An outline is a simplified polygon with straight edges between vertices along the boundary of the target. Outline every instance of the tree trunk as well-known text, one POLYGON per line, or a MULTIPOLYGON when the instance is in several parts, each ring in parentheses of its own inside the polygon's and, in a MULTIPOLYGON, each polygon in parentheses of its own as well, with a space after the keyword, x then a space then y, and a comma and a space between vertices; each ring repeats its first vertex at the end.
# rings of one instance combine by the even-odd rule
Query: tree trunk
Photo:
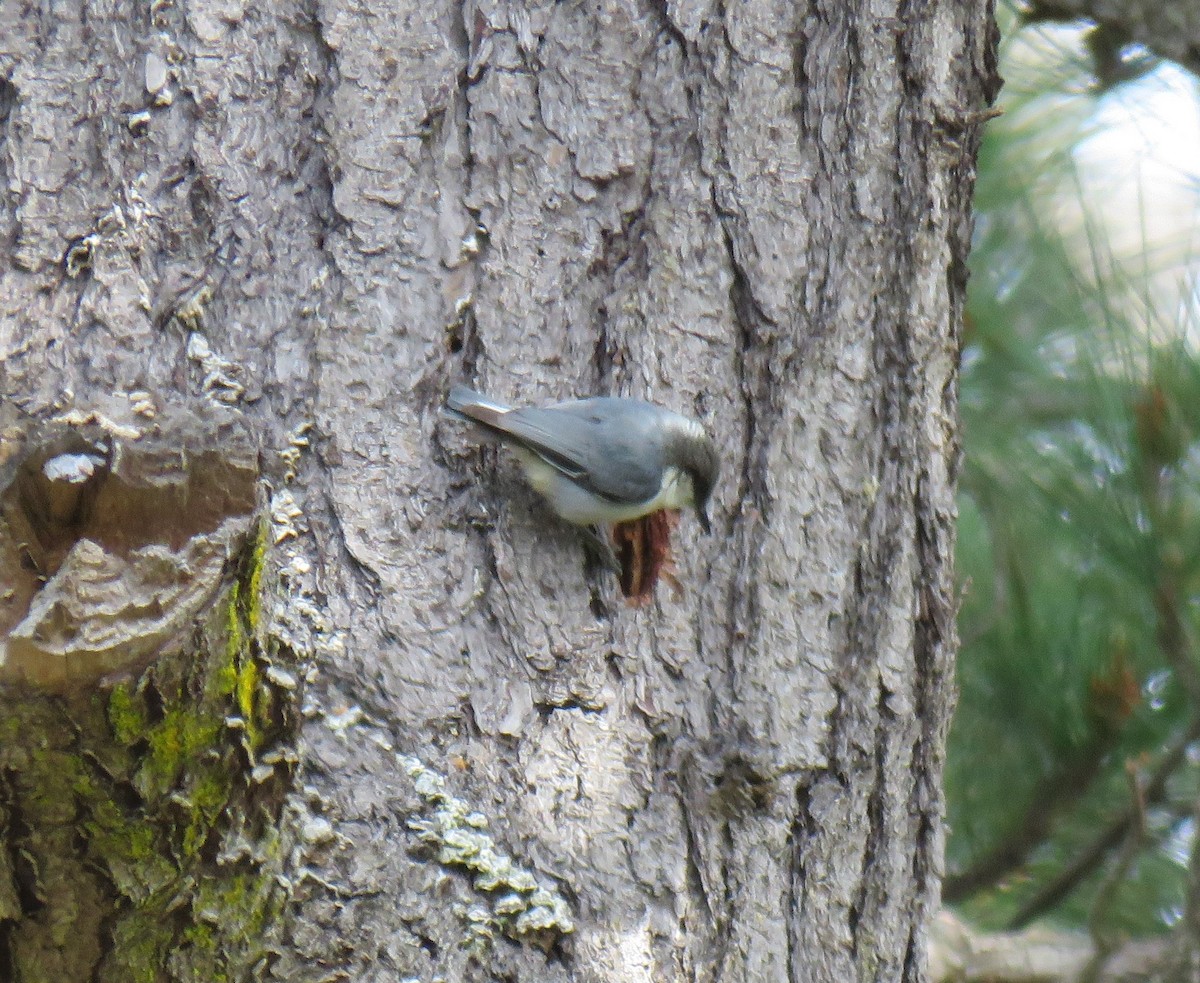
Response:
MULTIPOLYGON (((72 780, 45 818, 30 807, 46 777, 5 746, 0 913, 13 978, 64 979, 55 960, 75 959, 88 979, 747 981, 925 980, 925 932, 939 895, 942 752, 952 701, 956 369, 977 133, 995 89, 991 4, 528 4, 404 5, 161 0, 0 9, 1 333, 5 390, 29 417, 12 423, 19 472, 43 497, 6 493, 18 519, 120 473, 110 454, 175 439, 225 474, 241 455, 199 406, 221 403, 255 435, 271 500, 262 523, 227 502, 179 530, 118 508, 106 558, 164 542, 177 556, 232 518, 226 565, 153 629, 122 613, 138 657, 55 688, 24 670, 4 704, 27 746, 64 737, 62 767, 104 760, 101 783, 72 780), (635 611, 499 456, 438 411, 455 379, 519 403, 599 392, 642 395, 705 420, 724 454, 711 538, 685 517, 675 544, 681 590, 635 611), (127 788, 155 754, 154 727, 192 713, 204 722, 150 791, 127 788), (203 778, 223 790, 203 820, 203 849, 185 850, 188 809, 203 778), (123 861, 94 831, 99 812, 148 844, 123 861), (47 872, 51 857, 87 873, 90 890, 65 896, 47 872), (251 740, 239 702, 272 708, 251 740), (168 856, 151 899, 134 887, 168 856), (40 718, 19 709, 37 686, 40 718), (91 454, 101 478, 74 473, 91 454)), ((86 598, 70 578, 97 512, 72 508, 44 570, 34 572, 8 625, 26 624, 38 596, 86 598)), ((78 634, 60 640, 66 661, 97 669, 78 634)), ((202 508, 188 495, 155 507, 202 508)))

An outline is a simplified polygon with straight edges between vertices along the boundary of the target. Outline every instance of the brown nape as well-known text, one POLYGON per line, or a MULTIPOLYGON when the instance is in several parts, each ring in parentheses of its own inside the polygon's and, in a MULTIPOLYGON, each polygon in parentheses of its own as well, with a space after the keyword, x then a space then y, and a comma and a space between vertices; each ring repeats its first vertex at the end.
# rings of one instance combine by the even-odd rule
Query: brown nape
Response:
POLYGON ((675 575, 675 564, 671 554, 670 542, 672 533, 679 522, 680 511, 667 509, 658 511, 631 521, 614 524, 612 532, 615 550, 621 565, 620 586, 627 603, 634 607, 646 606, 652 600, 655 587, 660 576, 672 586, 677 598, 682 594, 682 586, 675 575))

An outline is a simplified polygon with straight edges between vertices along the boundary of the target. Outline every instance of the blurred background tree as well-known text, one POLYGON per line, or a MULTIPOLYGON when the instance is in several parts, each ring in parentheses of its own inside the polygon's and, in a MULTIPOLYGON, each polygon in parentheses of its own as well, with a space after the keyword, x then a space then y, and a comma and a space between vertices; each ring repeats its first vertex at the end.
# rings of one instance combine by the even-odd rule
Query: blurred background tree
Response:
MULTIPOLYGON (((1112 952, 1130 939, 1165 937, 1190 922, 1193 953, 1199 923, 1193 874, 1200 778, 1200 359, 1200 89, 1190 71, 1131 44, 1111 28, 1057 20, 1029 7, 1002 11, 1002 117, 991 122, 980 159, 977 224, 961 386, 965 449, 960 498, 959 567, 962 581, 960 693, 946 769, 950 819, 944 899, 972 924, 989 931, 1017 931, 1035 922, 1088 932, 1093 952, 1112 952)), ((1101 979, 1101 959, 1091 959, 1092 978, 1101 979)))

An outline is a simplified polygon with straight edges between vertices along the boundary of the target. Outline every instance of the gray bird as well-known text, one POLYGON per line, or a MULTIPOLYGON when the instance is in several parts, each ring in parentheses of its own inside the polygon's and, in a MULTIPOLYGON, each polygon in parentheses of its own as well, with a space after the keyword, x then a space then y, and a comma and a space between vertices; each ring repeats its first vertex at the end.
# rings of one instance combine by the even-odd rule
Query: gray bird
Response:
MULTIPOLYGON (((596 526, 630 521, 662 509, 694 507, 704 532, 710 531, 706 507, 720 468, 715 446, 698 422, 666 409, 640 400, 617 397, 596 397, 539 407, 510 407, 459 384, 450 393, 446 405, 451 414, 480 425, 514 450, 529 484, 545 498, 560 517, 578 526, 596 526)), ((610 563, 614 561, 606 540, 599 541, 610 563)))

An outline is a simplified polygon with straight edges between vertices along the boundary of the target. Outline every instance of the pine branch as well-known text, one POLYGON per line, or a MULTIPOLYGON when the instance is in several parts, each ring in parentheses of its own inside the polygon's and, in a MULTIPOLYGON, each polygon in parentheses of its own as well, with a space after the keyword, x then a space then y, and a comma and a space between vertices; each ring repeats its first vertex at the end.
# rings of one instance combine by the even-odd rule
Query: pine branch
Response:
POLYGON ((1023 866, 1031 853, 1049 837, 1054 819, 1063 809, 1083 796, 1099 773, 1117 735, 1106 730, 1093 736, 1091 743, 1080 755, 1061 770, 1045 778, 1034 792, 1030 805, 1010 836, 974 865, 963 872, 946 878, 943 885, 943 898, 950 903, 957 903, 979 891, 993 886, 1004 877, 1023 866))
MULTIPOLYGON (((1010 923, 1010 929, 1018 930, 1026 927, 1035 919, 1055 907, 1098 867, 1113 849, 1124 840, 1139 816, 1139 806, 1135 803, 1124 810, 1110 825, 1100 832, 1075 860, 1022 906, 1010 923)), ((1174 739, 1162 756, 1144 786, 1144 804, 1157 804, 1165 798, 1169 778, 1186 762, 1188 746, 1200 738, 1200 717, 1194 717, 1187 728, 1174 739)))

